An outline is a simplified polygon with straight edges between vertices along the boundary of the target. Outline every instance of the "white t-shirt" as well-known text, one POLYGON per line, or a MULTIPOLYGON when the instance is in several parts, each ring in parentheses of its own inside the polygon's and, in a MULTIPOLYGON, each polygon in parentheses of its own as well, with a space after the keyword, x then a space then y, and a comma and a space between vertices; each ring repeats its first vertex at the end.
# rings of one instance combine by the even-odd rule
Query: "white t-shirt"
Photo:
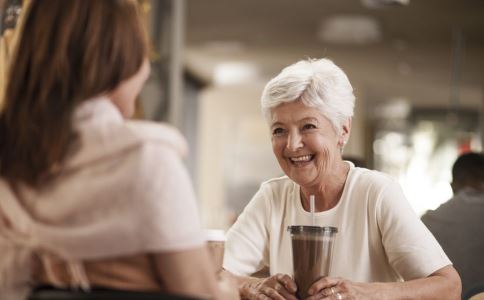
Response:
MULTIPOLYGON (((340 201, 335 207, 327 211, 316 213, 315 220, 317 226, 333 226, 338 228, 335 241, 330 276, 336 276, 359 282, 388 282, 426 277, 441 268, 451 263, 436 240, 419 219, 408 203, 398 183, 380 172, 354 167, 350 162, 351 166, 340 201)), ((303 209, 300 196, 300 186, 285 176, 270 180, 264 183, 227 234, 224 262, 224 268, 238 275, 249 275, 268 265, 271 275, 278 273, 293 274, 292 265, 291 240, 287 227, 293 225, 311 225, 311 214, 303 209)))

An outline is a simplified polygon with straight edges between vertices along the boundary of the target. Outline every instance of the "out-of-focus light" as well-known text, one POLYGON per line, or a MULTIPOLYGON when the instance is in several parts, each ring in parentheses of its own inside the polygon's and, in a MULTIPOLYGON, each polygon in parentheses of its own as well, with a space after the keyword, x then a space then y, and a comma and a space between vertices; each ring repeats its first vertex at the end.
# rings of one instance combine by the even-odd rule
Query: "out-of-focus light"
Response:
POLYGON ((381 8, 389 6, 401 6, 408 5, 410 1, 411 0, 362 0, 363 5, 364 5, 369 8, 381 8))
POLYGON ((374 18, 368 16, 358 15, 341 15, 327 18, 322 22, 317 36, 324 42, 338 44, 358 44, 362 45, 374 43, 380 41, 382 35, 380 26, 374 18))
POLYGON ((405 138, 403 134, 395 132, 388 132, 384 137, 385 141, 391 146, 393 147, 397 147, 403 144, 405 138))
POLYGON ((246 45, 239 41, 211 41, 204 44, 203 43, 202 50, 218 53, 229 53, 231 54, 244 52, 246 49, 246 45))
POLYGON ((378 155, 383 154, 384 152, 385 146, 383 140, 379 139, 376 139, 373 143, 373 152, 378 155))
POLYGON ((453 196, 453 191, 451 185, 447 182, 441 181, 436 184, 432 193, 434 198, 432 200, 434 201, 429 201, 429 204, 427 208, 431 210, 434 210, 447 201, 453 196))
POLYGON ((410 102, 407 98, 403 97, 394 97, 389 99, 386 103, 375 108, 374 111, 375 116, 382 119, 404 119, 408 117, 411 111, 411 106, 410 102))
POLYGON ((225 62, 216 65, 213 75, 213 82, 217 85, 228 85, 239 84, 248 82, 253 81, 258 78, 258 69, 253 63, 245 62, 225 62))

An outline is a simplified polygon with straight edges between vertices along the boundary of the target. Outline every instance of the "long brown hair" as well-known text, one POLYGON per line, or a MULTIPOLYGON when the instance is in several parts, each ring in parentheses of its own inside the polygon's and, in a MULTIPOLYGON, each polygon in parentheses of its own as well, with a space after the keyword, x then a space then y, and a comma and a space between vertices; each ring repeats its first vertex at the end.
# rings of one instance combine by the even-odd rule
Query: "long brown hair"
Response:
POLYGON ((55 166, 61 165, 76 137, 71 121, 74 109, 82 102, 97 95, 111 91, 138 71, 147 55, 147 46, 144 32, 139 19, 135 2, 130 0, 33 0, 26 19, 16 55, 11 66, 5 98, 5 104, 0 116, 0 175, 12 182, 19 181, 35 186, 46 177, 55 166))

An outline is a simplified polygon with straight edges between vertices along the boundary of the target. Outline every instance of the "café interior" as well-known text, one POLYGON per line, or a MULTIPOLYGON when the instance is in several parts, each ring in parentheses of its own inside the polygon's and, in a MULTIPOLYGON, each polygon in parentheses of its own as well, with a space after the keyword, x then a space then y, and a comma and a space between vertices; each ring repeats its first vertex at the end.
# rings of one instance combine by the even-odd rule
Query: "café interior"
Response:
MULTIPOLYGON (((484 136, 484 2, 475 0, 232 0, 137 0, 149 38, 151 73, 139 96, 135 118, 168 123, 178 128, 188 142, 189 152, 185 161, 196 195, 203 228, 223 232, 230 227, 265 180, 284 175, 272 151, 270 129, 260 110, 260 97, 265 84, 286 66, 302 59, 326 57, 334 61, 348 75, 356 97, 351 136, 344 150, 344 157, 359 166, 383 172, 397 179, 412 207, 419 216, 438 207, 452 197, 451 172, 452 164, 460 154, 470 151, 482 152, 484 136)), ((14 29, 25 5, 22 0, 4 0, 0 9, 0 34, 14 29)), ((7 48, 0 46, 0 75, 5 77, 4 70, 8 60, 7 48)))
MULTIPOLYGON (((356 94, 356 105, 351 137, 343 155, 359 160, 369 168, 383 171, 399 179, 412 206, 419 215, 436 208, 452 196, 450 168, 458 154, 466 150, 482 151, 484 87, 482 71, 484 67, 484 3, 475 1, 444 1, 372 0, 324 1, 318 0, 294 1, 289 0, 261 1, 252 0, 236 1, 213 0, 208 1, 171 1, 173 18, 180 18, 180 37, 172 36, 172 56, 179 62, 178 76, 168 76, 171 86, 167 117, 182 130, 190 143, 191 154, 188 162, 199 199, 204 224, 209 228, 226 229, 247 203, 263 181, 282 174, 271 150, 269 129, 260 112, 259 99, 264 84, 284 67, 300 59, 327 57, 338 63, 348 75, 356 94)), ((158 85, 152 81, 145 91, 155 90, 158 85)), ((154 101, 155 97, 144 96, 144 101, 154 101)), ((160 118, 154 114, 150 118, 160 118)))
MULTIPOLYGON (((347 74, 355 90, 356 102, 351 137, 343 155, 366 167, 382 171, 397 178, 412 206, 419 215, 436 208, 452 196, 450 168, 458 154, 464 151, 481 151, 484 134, 484 76, 484 2, 472 0, 350 0, 344 1, 322 0, 269 0, 265 1, 249 0, 138 0, 150 38, 151 50, 151 74, 139 98, 137 118, 171 123, 181 131, 188 141, 190 153, 186 161, 199 203, 204 228, 227 230, 264 180, 283 174, 271 150, 269 129, 260 111, 259 100, 264 84, 286 66, 301 59, 326 57, 336 62, 347 74)), ((22 0, 7 0, 1 12, 2 33, 15 25, 15 16, 21 15, 22 0)))

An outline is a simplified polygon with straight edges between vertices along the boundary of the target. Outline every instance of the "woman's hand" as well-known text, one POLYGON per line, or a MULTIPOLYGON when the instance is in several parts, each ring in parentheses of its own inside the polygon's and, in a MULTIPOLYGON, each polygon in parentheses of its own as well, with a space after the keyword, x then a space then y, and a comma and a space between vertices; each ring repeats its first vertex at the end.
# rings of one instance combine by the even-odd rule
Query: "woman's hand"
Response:
POLYGON ((314 300, 318 299, 331 300, 371 300, 412 299, 419 299, 456 300, 460 299, 461 291, 460 277, 454 268, 449 265, 438 270, 427 277, 401 282, 394 282, 380 283, 376 282, 370 283, 364 283, 354 282, 341 278, 324 277, 315 282, 309 289, 310 296, 305 300, 314 300))
POLYGON ((351 281, 340 278, 323 277, 317 281, 310 287, 309 292, 310 297, 305 300, 317 300, 321 299, 326 300, 340 300, 344 299, 346 300, 350 299, 353 300, 357 299, 359 300, 374 299, 374 292, 370 284, 360 283, 351 282, 351 281))
POLYGON ((266 300, 270 299, 281 300, 297 300, 295 295, 297 288, 296 284, 290 276, 283 274, 277 274, 270 277, 261 279, 255 279, 247 281, 241 285, 240 290, 243 299, 256 300, 266 300))

